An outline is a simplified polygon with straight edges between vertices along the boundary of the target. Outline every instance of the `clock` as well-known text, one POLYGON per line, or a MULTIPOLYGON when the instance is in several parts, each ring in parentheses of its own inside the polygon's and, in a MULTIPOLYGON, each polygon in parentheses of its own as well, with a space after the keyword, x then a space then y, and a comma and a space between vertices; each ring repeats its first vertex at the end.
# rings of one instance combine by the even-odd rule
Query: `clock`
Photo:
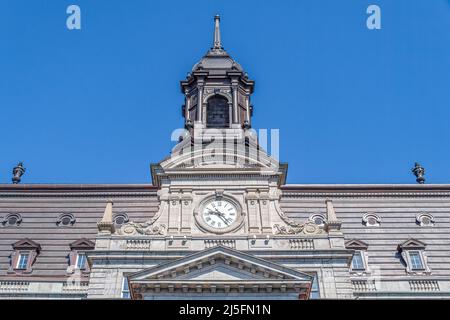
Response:
POLYGON ((238 219, 238 211, 236 206, 232 202, 222 198, 223 199, 215 199, 207 201, 204 205, 201 214, 201 218, 206 225, 211 228, 217 230, 223 230, 228 229, 233 226, 238 219))

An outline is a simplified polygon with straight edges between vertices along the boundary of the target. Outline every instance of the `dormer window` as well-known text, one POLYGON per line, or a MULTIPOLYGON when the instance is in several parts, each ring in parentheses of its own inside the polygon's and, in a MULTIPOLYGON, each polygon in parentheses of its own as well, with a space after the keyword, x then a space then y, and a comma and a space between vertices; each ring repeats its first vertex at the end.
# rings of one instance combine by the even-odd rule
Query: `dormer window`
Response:
POLYGON ((66 213, 61 215, 60 215, 56 223, 57 226, 64 227, 68 227, 74 225, 76 221, 75 217, 71 214, 66 213))
POLYGON ((345 248, 354 250, 350 266, 350 271, 352 274, 361 275, 369 274, 368 261, 368 255, 367 250, 369 245, 359 240, 353 239, 346 242, 345 248))
POLYGON ((113 218, 114 224, 115 222, 116 227, 120 227, 130 221, 127 214, 123 213, 117 213, 113 218))
POLYGON ((5 217, 4 217, 2 222, 1 222, 4 227, 15 227, 19 226, 22 222, 22 218, 20 214, 14 213, 13 214, 9 214, 5 217))
POLYGON ((87 259, 86 252, 94 249, 95 245, 93 242, 85 238, 76 241, 70 244, 71 251, 68 257, 68 263, 69 265, 67 271, 69 274, 73 273, 78 270, 85 274, 90 272, 89 264, 87 263, 87 259))
POLYGON ((398 245, 398 250, 403 261, 406 266, 406 273, 416 275, 427 275, 431 273, 431 271, 427 263, 427 259, 425 251, 426 244, 416 239, 410 239, 398 245))
POLYGON ((309 219, 310 221, 319 226, 324 226, 325 222, 325 216, 323 214, 317 213, 312 215, 311 215, 309 219))
POLYGON ((434 225, 434 217, 430 214, 426 213, 422 213, 416 216, 416 222, 419 226, 426 227, 430 227, 434 225))
POLYGON ((32 272, 32 267, 35 261, 37 256, 40 252, 41 248, 39 244, 27 238, 16 242, 12 246, 14 250, 10 257, 10 266, 8 270, 8 274, 28 274, 32 272))
POLYGON ((363 216, 362 221, 363 225, 367 226, 368 227, 376 227, 380 226, 381 220, 381 219, 377 214, 373 213, 367 213, 363 216))

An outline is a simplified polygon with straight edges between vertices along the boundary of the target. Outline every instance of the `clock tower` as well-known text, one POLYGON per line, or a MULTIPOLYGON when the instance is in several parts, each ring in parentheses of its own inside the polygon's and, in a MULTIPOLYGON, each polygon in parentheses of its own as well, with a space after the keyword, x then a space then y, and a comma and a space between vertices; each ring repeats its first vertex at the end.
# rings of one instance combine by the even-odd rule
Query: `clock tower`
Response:
MULTIPOLYGON (((153 184, 159 187, 160 208, 157 215, 141 226, 131 223, 118 231, 123 234, 154 233, 170 236, 174 238, 169 246, 181 246, 187 248, 193 246, 197 238, 211 237, 232 238, 236 236, 261 237, 250 245, 266 247, 273 235, 291 227, 280 208, 278 203, 281 193, 279 188, 285 181, 287 166, 280 163, 261 148, 255 132, 251 127, 252 107, 250 102, 254 87, 254 83, 243 69, 224 49, 221 42, 220 17, 215 17, 213 46, 206 54, 192 69, 185 80, 181 81, 181 87, 185 102, 182 109, 185 120, 185 128, 170 156, 159 163, 151 166, 153 184)), ((307 229, 312 233, 321 232, 315 224, 311 223, 307 229)), ((248 246, 248 241, 240 245, 248 246)))
MULTIPOLYGON (((282 187, 286 181, 287 166, 268 154, 252 128, 252 112, 251 96, 254 90, 254 83, 243 69, 223 48, 220 30, 220 19, 217 15, 214 19, 214 38, 212 47, 181 83, 181 91, 184 96, 183 111, 184 127, 180 132, 178 142, 169 156, 157 163, 151 165, 152 189, 157 191, 158 211, 144 222, 132 221, 115 228, 110 220, 114 210, 111 204, 107 206, 103 220, 98 225, 100 233, 97 237, 95 254, 91 254, 93 275, 102 275, 112 268, 119 271, 118 277, 127 280, 134 299, 187 298, 204 297, 212 299, 220 299, 235 296, 252 299, 276 298, 289 299, 305 299, 309 297, 313 279, 311 265, 321 265, 321 258, 312 264, 306 263, 303 270, 304 253, 298 251, 316 249, 345 251, 344 258, 339 256, 339 264, 346 263, 350 256, 344 248, 344 241, 331 201, 327 205, 327 216, 324 226, 310 220, 294 221, 284 213, 280 205, 282 187), (287 256, 298 264, 295 269, 283 264, 287 256)), ((100 291, 94 287, 101 285, 95 276, 90 297, 96 298, 100 291)))

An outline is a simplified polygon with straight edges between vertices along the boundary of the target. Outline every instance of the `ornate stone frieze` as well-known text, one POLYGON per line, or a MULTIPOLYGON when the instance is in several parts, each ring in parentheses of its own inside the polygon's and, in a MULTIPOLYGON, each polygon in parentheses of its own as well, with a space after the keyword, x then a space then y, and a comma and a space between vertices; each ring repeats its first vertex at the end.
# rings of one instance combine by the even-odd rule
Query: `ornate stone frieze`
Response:
POLYGON ((290 221, 287 225, 275 224, 273 226, 274 234, 277 235, 282 235, 305 234, 310 235, 314 234, 318 234, 322 233, 322 230, 315 224, 311 222, 299 223, 294 222, 290 221))
POLYGON ((167 231, 167 228, 165 224, 154 224, 156 219, 152 219, 148 221, 141 223, 130 222, 124 225, 118 230, 118 234, 123 235, 166 235, 167 231))

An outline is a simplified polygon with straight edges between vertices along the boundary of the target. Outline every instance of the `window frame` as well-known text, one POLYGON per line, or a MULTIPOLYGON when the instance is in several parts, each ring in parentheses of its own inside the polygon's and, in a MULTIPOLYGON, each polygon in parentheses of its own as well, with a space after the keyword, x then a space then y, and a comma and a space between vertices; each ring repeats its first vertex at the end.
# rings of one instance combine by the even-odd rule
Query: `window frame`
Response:
POLYGON ((86 253, 82 252, 77 252, 76 260, 74 265, 76 269, 82 270, 86 270, 87 260, 87 258, 86 253), (79 265, 80 261, 80 257, 83 261, 83 265, 81 268, 79 265))
POLYGON ((431 275, 431 270, 428 264, 425 250, 426 244, 422 241, 415 239, 411 238, 398 245, 398 251, 403 262, 405 267, 406 274, 413 275, 431 275), (417 268, 412 256, 416 255, 420 261, 422 268, 417 268))
POLYGON ((32 273, 32 267, 37 257, 41 250, 41 246, 37 243, 30 239, 24 238, 12 244, 13 251, 10 256, 10 262, 7 274, 27 274, 32 273), (24 266, 21 262, 21 257, 25 255, 29 255, 24 266))
POLYGON ((16 270, 27 270, 28 268, 30 257, 30 252, 28 251, 20 251, 18 254, 18 255, 15 267, 16 270), (23 257, 26 256, 26 259, 24 265, 21 264, 23 264, 22 257, 23 257))
POLYGON ((422 251, 416 250, 410 250, 409 252, 408 250, 408 255, 411 268, 412 271, 421 271, 425 270, 425 266, 421 252, 422 251), (420 267, 417 267, 416 264, 417 262, 414 258, 413 260, 413 256, 417 257, 419 264, 420 262, 420 267))
POLYGON ((67 274, 74 274, 77 270, 84 274, 90 273, 90 268, 87 257, 87 252, 95 249, 95 243, 86 238, 81 238, 69 244, 71 250, 68 256, 68 261, 67 274), (84 268, 78 268, 79 256, 84 254, 85 260, 84 268))
POLYGON ((366 271, 367 267, 366 268, 365 253, 363 250, 355 250, 355 251, 353 254, 351 264, 351 270, 357 272, 361 272, 366 271), (355 257, 358 255, 361 263, 361 268, 355 268, 354 265, 355 257))

